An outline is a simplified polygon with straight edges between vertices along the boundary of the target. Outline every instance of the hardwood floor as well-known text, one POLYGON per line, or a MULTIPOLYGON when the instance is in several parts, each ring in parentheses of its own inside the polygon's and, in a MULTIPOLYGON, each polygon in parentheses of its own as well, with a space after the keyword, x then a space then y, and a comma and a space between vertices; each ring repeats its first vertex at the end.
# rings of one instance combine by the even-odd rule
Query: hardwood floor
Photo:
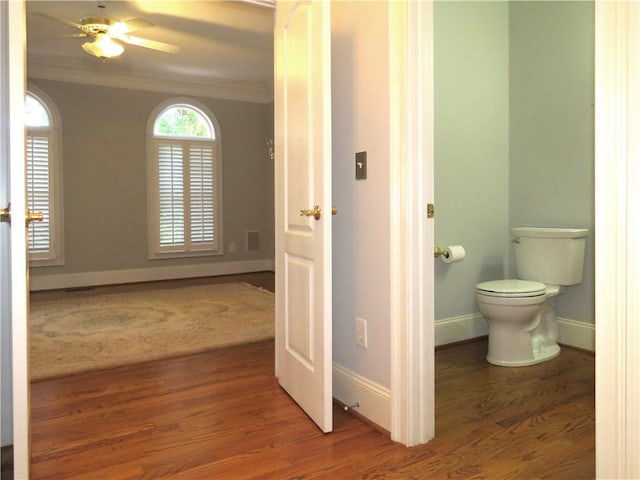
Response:
POLYGON ((559 358, 536 366, 512 369, 491 366, 485 362, 486 340, 438 350, 436 354, 437 437, 427 445, 409 449, 394 443, 384 434, 336 407, 334 411, 334 433, 323 435, 279 387, 273 373, 273 341, 266 342, 35 383, 32 387, 32 479, 401 479, 480 478, 503 479, 594 479, 594 356, 564 347, 559 358))

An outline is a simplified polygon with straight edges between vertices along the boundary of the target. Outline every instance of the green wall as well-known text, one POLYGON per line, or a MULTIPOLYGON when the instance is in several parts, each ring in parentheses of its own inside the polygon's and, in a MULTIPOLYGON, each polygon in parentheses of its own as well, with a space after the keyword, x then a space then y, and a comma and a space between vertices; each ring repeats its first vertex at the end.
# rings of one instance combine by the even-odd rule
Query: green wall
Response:
POLYGON ((594 323, 594 169, 594 4, 590 1, 570 1, 454 2, 442 1, 435 4, 435 159, 436 243, 442 245, 462 243, 468 252, 464 263, 448 265, 436 262, 436 320, 477 313, 474 298, 474 285, 479 281, 516 275, 508 227, 523 225, 585 227, 590 228, 584 282, 557 299, 558 316, 588 323, 594 323))
POLYGON ((560 316, 594 324, 594 36, 594 4, 586 1, 548 2, 511 2, 510 10, 510 224, 517 225, 561 226, 589 228, 584 281, 582 285, 573 287, 557 299, 557 311, 560 316))
POLYGON ((509 37, 509 10, 507 2, 435 2, 435 166, 436 244, 442 246, 461 244, 466 248, 467 256, 464 262, 447 265, 438 260, 435 264, 436 319, 449 318, 470 314, 476 309, 474 297, 475 284, 481 281, 503 277, 506 272, 509 193, 509 37))

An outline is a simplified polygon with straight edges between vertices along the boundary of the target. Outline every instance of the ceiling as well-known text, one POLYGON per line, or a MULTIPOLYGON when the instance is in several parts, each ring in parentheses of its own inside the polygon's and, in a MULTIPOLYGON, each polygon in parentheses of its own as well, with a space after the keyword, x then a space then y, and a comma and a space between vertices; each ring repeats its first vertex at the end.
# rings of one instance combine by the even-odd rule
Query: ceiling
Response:
POLYGON ((270 102, 273 97, 273 0, 148 1, 85 1, 27 0, 27 69, 29 77, 111 86, 174 92, 251 101, 270 102), (80 23, 82 18, 88 15, 102 15, 118 21, 138 16, 154 24, 132 35, 177 45, 180 49, 176 55, 125 44, 123 56, 103 61, 84 52, 80 46, 86 39, 72 37, 79 30, 53 17, 80 23))

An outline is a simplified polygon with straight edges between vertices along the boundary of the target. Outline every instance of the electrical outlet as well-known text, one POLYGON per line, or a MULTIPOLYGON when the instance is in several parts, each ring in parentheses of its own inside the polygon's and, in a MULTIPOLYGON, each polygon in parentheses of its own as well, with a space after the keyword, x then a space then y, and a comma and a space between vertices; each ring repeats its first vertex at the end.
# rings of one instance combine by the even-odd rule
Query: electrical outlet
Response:
POLYGON ((356 318, 355 321, 356 345, 366 348, 368 347, 367 340, 367 324, 366 320, 360 318, 356 318))
POLYGON ((230 253, 234 253, 236 250, 236 244, 233 242, 232 242, 228 244, 228 252, 230 253))

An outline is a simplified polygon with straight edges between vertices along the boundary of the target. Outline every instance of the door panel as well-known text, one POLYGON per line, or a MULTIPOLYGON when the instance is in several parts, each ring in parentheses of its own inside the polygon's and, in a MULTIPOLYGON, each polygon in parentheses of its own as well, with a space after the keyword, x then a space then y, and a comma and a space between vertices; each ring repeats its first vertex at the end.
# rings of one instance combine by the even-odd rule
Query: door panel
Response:
POLYGON ((287 313, 285 317, 286 324, 285 331, 285 343, 287 351, 308 368, 312 370, 314 361, 313 348, 313 328, 314 316, 307 292, 313 291, 313 263, 304 259, 287 256, 286 265, 287 284, 290 286, 287 298, 287 313), (295 321, 299 319, 304 321, 295 321))
POLYGON ((275 39, 276 63, 275 97, 276 163, 276 371, 280 384, 325 433, 332 430, 331 265, 331 156, 330 77, 330 3, 323 1, 277 2, 275 39), (317 206, 319 215, 313 210, 317 206))

